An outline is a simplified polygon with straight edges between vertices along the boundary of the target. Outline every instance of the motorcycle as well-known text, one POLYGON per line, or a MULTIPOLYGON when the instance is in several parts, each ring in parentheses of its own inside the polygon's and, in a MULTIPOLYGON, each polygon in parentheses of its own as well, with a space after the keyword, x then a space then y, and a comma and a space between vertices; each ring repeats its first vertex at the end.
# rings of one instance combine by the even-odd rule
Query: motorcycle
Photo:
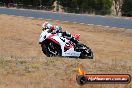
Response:
MULTIPOLYGON (((81 44, 81 45, 77 47, 76 44, 75 44, 66 38, 65 39, 62 35, 61 37, 61 33, 54 34, 50 33, 48 33, 48 29, 43 31, 42 32, 40 35, 39 40, 39 44, 41 45, 43 53, 48 57, 56 56, 69 57, 73 57, 85 59, 86 58, 93 59, 93 53, 90 48, 83 44, 81 44)), ((79 36, 81 35, 77 34, 73 36, 75 37, 73 38, 79 39, 79 36)))

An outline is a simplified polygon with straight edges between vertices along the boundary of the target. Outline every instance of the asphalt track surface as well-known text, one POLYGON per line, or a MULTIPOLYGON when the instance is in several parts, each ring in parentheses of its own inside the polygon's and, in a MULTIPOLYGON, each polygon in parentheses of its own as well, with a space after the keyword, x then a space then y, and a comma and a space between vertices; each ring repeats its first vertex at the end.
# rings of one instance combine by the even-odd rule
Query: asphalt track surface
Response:
POLYGON ((16 9, 0 8, 0 14, 14 15, 19 16, 31 17, 38 18, 49 19, 58 20, 70 22, 74 22, 87 24, 102 25, 102 26, 115 27, 121 28, 132 29, 132 18, 127 18, 129 19, 123 18, 108 17, 96 16, 80 15, 73 14, 57 13, 50 12, 46 11, 42 11, 30 10, 26 10, 22 9, 24 10, 16 9))

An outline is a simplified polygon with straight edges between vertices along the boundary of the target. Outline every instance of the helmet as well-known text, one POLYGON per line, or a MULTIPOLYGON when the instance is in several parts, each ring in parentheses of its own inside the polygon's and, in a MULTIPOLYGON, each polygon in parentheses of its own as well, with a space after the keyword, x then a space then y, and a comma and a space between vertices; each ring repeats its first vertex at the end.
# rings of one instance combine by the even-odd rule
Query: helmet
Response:
POLYGON ((59 29, 62 33, 62 28, 63 27, 59 26, 59 29))
POLYGON ((62 32, 62 30, 61 26, 56 26, 56 33, 62 32))
POLYGON ((47 28, 47 24, 50 24, 48 22, 44 22, 42 25, 42 29, 46 29, 47 28))

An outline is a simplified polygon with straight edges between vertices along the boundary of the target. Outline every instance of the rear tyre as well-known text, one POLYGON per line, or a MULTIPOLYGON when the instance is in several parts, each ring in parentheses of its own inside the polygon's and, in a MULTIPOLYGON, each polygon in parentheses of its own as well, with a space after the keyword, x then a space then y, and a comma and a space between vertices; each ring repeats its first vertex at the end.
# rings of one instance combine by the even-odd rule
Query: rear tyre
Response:
POLYGON ((53 55, 51 54, 48 52, 47 53, 47 49, 46 46, 47 48, 46 44, 42 43, 44 44, 41 45, 43 53, 48 57, 51 57, 53 55))
POLYGON ((60 45, 58 45, 51 41, 47 41, 47 42, 42 43, 42 45, 41 45, 43 53, 48 57, 57 56, 61 56, 61 50, 60 45))

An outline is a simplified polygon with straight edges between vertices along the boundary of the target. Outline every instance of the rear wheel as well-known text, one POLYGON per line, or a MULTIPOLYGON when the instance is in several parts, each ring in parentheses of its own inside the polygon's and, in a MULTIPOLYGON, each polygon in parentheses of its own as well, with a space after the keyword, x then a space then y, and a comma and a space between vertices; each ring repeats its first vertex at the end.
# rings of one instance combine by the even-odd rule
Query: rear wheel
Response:
POLYGON ((61 50, 60 45, 58 45, 51 41, 46 41, 48 42, 44 42, 41 46, 42 46, 42 50, 45 55, 49 57, 56 56, 61 56, 61 50))

